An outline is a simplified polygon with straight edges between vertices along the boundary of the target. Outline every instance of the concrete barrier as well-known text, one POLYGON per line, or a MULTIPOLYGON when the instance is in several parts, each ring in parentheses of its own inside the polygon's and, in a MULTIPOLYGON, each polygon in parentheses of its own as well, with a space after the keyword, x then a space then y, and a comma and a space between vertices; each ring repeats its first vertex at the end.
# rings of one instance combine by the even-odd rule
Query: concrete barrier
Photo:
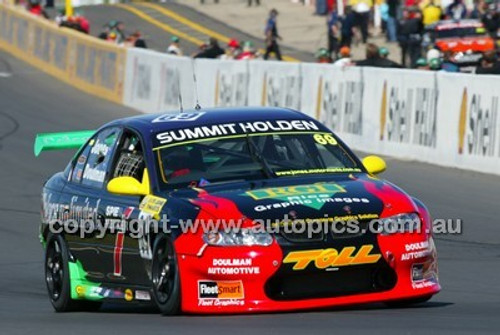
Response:
POLYGON ((0 48, 47 73, 63 81, 88 93, 119 103, 123 103, 123 89, 126 54, 126 49, 96 39, 66 28, 60 28, 52 22, 38 18, 21 9, 0 5, 0 48))

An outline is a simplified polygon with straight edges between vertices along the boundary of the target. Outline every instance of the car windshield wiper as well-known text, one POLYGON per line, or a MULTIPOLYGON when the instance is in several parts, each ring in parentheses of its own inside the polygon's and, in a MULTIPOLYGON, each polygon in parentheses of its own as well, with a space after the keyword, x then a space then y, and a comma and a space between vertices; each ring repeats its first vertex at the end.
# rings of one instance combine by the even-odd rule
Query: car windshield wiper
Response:
POLYGON ((249 134, 247 134, 246 138, 247 144, 250 154, 254 161, 257 161, 262 166, 262 170, 268 179, 269 178, 274 178, 277 176, 276 175, 265 158, 262 155, 259 149, 255 143, 251 140, 249 134))

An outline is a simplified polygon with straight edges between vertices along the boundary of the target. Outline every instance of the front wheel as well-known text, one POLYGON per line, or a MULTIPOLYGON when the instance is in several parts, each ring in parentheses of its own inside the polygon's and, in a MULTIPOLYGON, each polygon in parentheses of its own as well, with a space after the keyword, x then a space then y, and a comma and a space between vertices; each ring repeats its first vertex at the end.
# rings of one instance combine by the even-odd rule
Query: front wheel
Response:
POLYGON ((56 312, 78 311, 90 311, 99 309, 101 303, 82 300, 72 300, 70 292, 71 288, 70 282, 69 265, 69 254, 64 240, 62 236, 49 234, 47 241, 44 266, 45 268, 45 279, 50 300, 56 312))
POLYGON ((174 315, 180 313, 180 303, 181 299, 180 290, 180 280, 176 253, 173 243, 169 237, 164 234, 159 234, 156 239, 153 248, 152 271, 152 287, 153 297, 158 307, 163 315, 174 315))

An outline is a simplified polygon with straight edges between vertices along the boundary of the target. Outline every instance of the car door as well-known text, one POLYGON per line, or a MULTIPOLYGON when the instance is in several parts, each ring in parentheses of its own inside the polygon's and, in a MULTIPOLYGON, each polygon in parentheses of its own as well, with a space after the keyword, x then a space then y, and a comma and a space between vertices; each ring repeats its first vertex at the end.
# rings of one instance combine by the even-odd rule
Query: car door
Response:
MULTIPOLYGON (((116 284, 142 285, 146 286, 150 284, 146 259, 141 256, 140 238, 142 237, 138 220, 142 215, 139 206, 144 196, 135 196, 115 194, 111 193, 104 187, 98 210, 105 219, 106 231, 106 236, 103 240, 104 253, 100 260, 104 265, 106 270, 105 277, 108 282, 116 284)), ((117 177, 131 177, 142 183, 143 174, 147 172, 142 142, 140 136, 131 129, 124 129, 113 159, 113 164, 109 166, 108 181, 117 177)))
POLYGON ((112 162, 112 158, 122 131, 121 127, 110 127, 101 130, 92 137, 77 155, 73 162, 73 168, 69 176, 61 197, 61 201, 68 210, 66 219, 68 223, 65 228, 65 236, 70 252, 77 261, 81 262, 89 280, 100 282, 106 281, 108 267, 103 261, 107 259, 108 251, 105 246, 111 242, 105 240, 110 237, 105 234, 102 225, 104 218, 101 208, 106 182, 108 178, 107 173, 112 162))

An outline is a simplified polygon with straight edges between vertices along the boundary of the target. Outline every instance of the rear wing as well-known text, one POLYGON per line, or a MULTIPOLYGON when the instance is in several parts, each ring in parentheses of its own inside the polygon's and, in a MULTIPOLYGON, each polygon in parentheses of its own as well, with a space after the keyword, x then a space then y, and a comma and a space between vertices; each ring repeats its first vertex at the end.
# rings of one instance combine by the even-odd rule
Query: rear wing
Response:
POLYGON ((35 156, 39 156, 42 151, 53 150, 73 149, 77 149, 81 147, 95 132, 95 130, 85 130, 83 131, 64 132, 56 133, 45 133, 37 134, 35 139, 34 148, 34 152, 35 156))

